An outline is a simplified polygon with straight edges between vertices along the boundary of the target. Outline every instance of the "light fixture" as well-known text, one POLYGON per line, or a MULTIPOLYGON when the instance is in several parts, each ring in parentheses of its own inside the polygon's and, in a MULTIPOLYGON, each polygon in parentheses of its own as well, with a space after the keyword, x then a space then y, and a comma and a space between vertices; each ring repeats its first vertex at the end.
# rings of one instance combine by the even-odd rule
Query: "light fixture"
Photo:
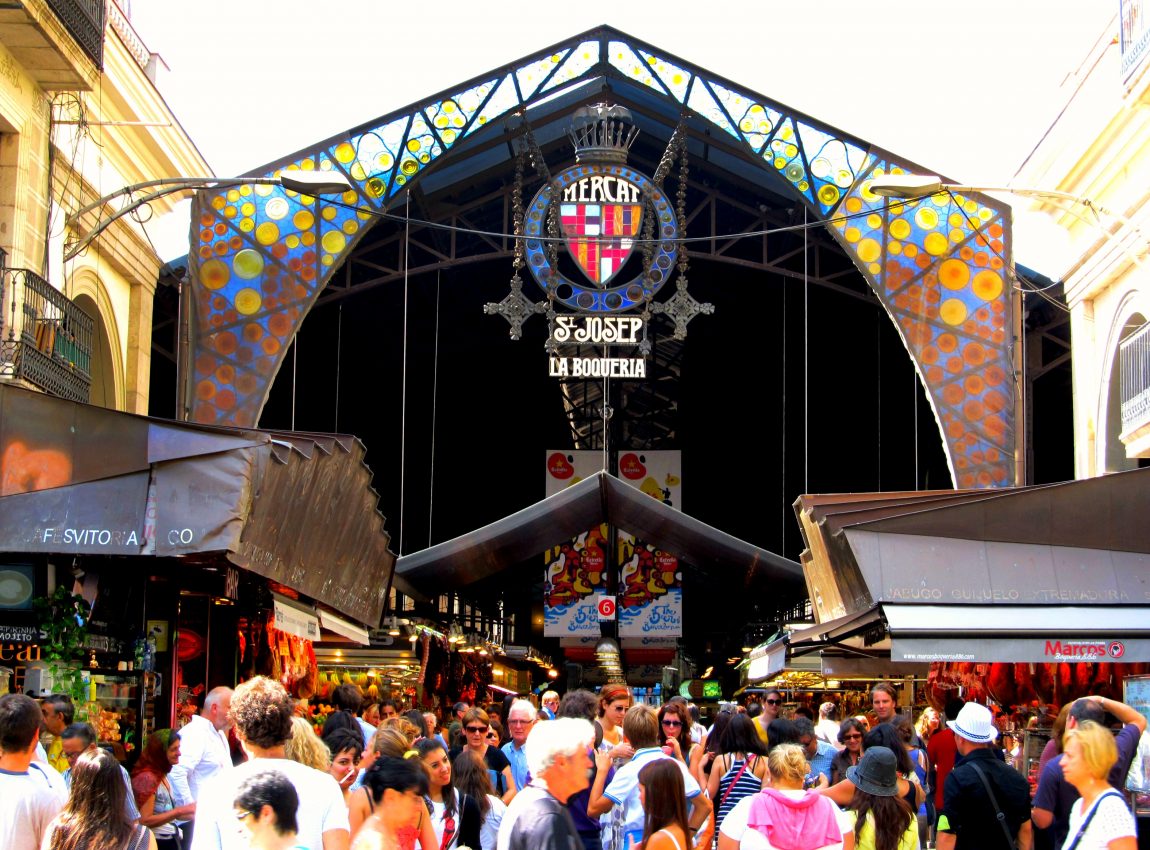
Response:
POLYGON ((146 189, 155 189, 125 204, 106 218, 102 218, 97 225, 74 242, 66 245, 63 257, 65 261, 71 260, 116 221, 153 201, 172 193, 201 189, 213 189, 247 185, 277 185, 288 191, 310 196, 341 194, 353 190, 353 185, 342 173, 335 171, 307 171, 292 169, 283 171, 277 176, 249 178, 185 177, 159 179, 136 183, 104 196, 68 215, 64 224, 70 228, 83 216, 100 209, 117 198, 131 195, 146 189))
POLYGON ((388 632, 388 636, 396 637, 401 634, 397 618, 394 615, 390 618, 388 632))
POLYGON ((558 677, 558 671, 553 667, 548 670, 548 674, 547 674, 549 678, 554 679, 558 677))
POLYGON ((869 192, 882 197, 906 200, 920 199, 944 192, 959 193, 984 192, 995 192, 1039 199, 1067 201, 1081 206, 1119 222, 1137 232, 1137 227, 1128 218, 1099 205, 1088 198, 1067 192, 1029 187, 998 187, 951 184, 934 175, 895 174, 891 175, 882 175, 869 182, 869 192))

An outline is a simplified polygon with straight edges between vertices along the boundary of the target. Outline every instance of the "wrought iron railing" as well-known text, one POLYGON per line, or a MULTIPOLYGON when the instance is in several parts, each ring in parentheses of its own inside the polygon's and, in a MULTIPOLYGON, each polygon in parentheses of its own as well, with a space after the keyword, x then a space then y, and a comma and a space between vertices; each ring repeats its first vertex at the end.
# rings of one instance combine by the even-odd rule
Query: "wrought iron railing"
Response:
POLYGON ((103 69, 104 32, 106 17, 105 0, 48 0, 48 5, 81 47, 93 60, 98 68, 103 69))
POLYGON ((76 401, 88 402, 91 379, 91 358, 94 322, 91 317, 37 274, 28 269, 4 268, 0 270, 0 305, 9 305, 7 326, 0 341, 0 376, 24 381, 53 395, 76 401))
POLYGON ((1121 342, 1119 362, 1121 386, 1121 410, 1122 432, 1127 433, 1150 421, 1150 322, 1121 342))

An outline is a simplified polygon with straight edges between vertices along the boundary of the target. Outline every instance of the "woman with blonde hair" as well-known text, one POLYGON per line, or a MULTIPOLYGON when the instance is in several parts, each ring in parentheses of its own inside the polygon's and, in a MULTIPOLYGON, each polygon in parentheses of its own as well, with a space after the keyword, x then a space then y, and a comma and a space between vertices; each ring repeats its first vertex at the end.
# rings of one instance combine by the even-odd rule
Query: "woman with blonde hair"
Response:
POLYGON ((921 742, 922 747, 925 747, 928 743, 931 736, 939 729, 941 720, 937 710, 928 705, 920 714, 915 726, 915 732, 921 742))
POLYGON ((1109 785, 1107 776, 1118 757, 1117 746, 1109 730, 1092 721, 1084 720, 1065 732, 1061 764, 1064 779, 1076 789, 1081 796, 1072 806, 1069 818, 1069 830, 1062 850, 1136 850, 1138 843, 1135 822, 1122 794, 1109 785))
POLYGON ((721 823, 717 850, 854 850, 854 840, 849 830, 849 819, 826 797, 803 789, 804 779, 811 770, 802 747, 795 744, 780 744, 772 750, 767 758, 770 784, 757 793, 740 800, 721 823))
POLYGON ((315 732, 311 724, 304 718, 297 715, 291 718, 292 734, 285 743, 285 754, 288 759, 305 765, 326 773, 330 766, 330 755, 327 747, 319 736, 315 732))

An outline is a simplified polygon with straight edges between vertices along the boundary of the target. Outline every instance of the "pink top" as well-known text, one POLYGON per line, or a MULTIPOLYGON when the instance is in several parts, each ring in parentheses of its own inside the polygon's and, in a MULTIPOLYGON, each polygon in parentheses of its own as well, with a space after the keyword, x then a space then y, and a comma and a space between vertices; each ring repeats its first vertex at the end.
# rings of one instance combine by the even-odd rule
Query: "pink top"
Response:
POLYGON ((782 794, 772 788, 765 788, 753 798, 747 826, 765 835, 772 847, 778 850, 811 850, 842 842, 842 833, 838 823, 836 808, 831 799, 818 794, 810 793, 798 799, 782 794))

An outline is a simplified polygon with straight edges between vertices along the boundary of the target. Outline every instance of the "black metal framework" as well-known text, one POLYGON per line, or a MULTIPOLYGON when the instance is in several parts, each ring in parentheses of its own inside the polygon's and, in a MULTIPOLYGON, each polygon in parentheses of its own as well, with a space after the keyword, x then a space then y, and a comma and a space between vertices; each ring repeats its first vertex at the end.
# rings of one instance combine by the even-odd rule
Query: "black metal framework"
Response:
POLYGON ((87 402, 89 398, 94 321, 89 315, 33 271, 19 268, 4 268, 0 277, 0 304, 5 296, 11 300, 7 331, 0 343, 0 376, 24 381, 50 394, 73 401, 87 402))
POLYGON ((48 5, 88 56, 92 58, 98 69, 103 69, 104 34, 106 19, 105 0, 48 0, 48 5))

